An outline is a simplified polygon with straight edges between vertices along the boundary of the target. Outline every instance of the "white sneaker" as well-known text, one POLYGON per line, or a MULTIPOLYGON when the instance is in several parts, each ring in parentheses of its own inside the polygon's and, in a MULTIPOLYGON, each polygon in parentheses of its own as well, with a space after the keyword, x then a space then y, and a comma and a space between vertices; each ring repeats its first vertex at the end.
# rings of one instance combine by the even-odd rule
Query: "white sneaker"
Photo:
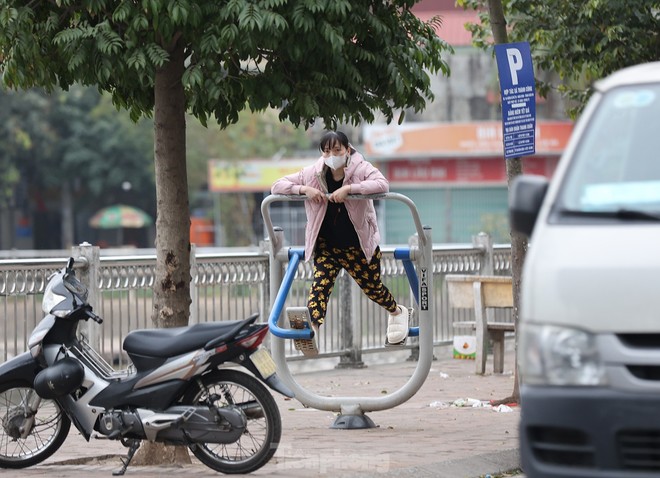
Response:
POLYGON ((391 345, 404 345, 409 332, 409 327, 410 311, 407 307, 397 306, 401 312, 399 315, 393 315, 389 314, 388 319, 388 324, 386 336, 386 346, 391 345))

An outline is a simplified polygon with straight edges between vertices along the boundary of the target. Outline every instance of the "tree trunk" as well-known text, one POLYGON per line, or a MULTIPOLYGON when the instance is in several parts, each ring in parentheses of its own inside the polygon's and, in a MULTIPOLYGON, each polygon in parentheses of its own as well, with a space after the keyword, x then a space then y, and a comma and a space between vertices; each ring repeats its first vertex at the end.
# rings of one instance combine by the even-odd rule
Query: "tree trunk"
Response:
POLYGON ((155 84, 155 106, 154 111, 156 192, 157 200, 156 245, 157 256, 156 279, 154 286, 154 309, 152 319, 156 326, 165 327, 182 326, 187 325, 191 300, 190 295, 190 223, 186 160, 185 121, 185 100, 183 86, 181 80, 184 69, 183 46, 176 46, 170 53, 170 60, 156 73, 155 84))
MULTIPOLYGON (((514 346, 516 357, 514 368, 514 388, 511 396, 494 402, 496 404, 513 402, 518 403, 520 399, 518 376, 517 355, 519 322, 520 286, 523 265, 527 248, 527 241, 525 237, 515 231, 511 231, 511 260, 513 307, 513 314, 516 332, 514 346)), ((495 44, 508 43, 508 38, 505 19, 501 0, 488 0, 489 15, 495 44)), ((522 173, 522 157, 505 160, 507 176, 507 182, 509 189, 514 178, 522 173)))
MULTIPOLYGON (((156 278, 153 288, 154 302, 152 321, 156 327, 187 326, 191 301, 190 292, 190 218, 186 164, 185 119, 185 97, 181 79, 184 71, 184 50, 180 44, 169 49, 171 59, 156 73, 155 82, 154 134, 157 209, 156 232, 156 249, 157 253, 156 278)), ((156 465, 166 463, 192 463, 185 447, 166 446, 160 443, 146 442, 139 450, 132 463, 139 465, 156 465)))

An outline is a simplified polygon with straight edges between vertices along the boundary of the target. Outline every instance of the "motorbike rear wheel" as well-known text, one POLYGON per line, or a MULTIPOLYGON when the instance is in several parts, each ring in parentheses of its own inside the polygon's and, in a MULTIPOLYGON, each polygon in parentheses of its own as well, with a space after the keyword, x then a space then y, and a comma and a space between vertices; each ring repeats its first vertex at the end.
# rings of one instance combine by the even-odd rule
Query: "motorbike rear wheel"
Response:
POLYGON ((35 411, 30 411, 28 405, 31 398, 37 398, 37 393, 31 386, 24 384, 5 384, 0 386, 0 468, 10 468, 15 469, 28 467, 44 461, 59 449, 67 437, 71 424, 70 420, 63 412, 58 404, 52 400, 40 399, 38 407, 35 411), (26 436, 23 431, 26 427, 30 428, 26 436))
POLYGON ((265 386, 252 376, 236 370, 218 370, 202 377, 204 388, 197 386, 187 392, 183 400, 185 404, 204 405, 210 396, 215 407, 235 406, 243 410, 247 419, 246 429, 238 440, 229 444, 207 443, 197 443, 189 446, 194 455, 207 466, 217 471, 227 474, 250 473, 264 466, 274 454, 279 444, 281 436, 281 419, 279 410, 275 401, 265 386))

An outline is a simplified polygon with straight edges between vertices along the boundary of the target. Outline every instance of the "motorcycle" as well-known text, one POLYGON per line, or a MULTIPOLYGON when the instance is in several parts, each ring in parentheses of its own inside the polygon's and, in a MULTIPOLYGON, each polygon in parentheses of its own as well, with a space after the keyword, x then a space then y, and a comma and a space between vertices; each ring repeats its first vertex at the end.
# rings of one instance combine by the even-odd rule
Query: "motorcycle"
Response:
POLYGON ((29 350, 0 365, 0 468, 24 468, 40 463, 55 453, 65 441, 72 423, 89 443, 91 437, 120 441, 128 450, 121 467, 114 475, 123 475, 143 440, 187 446, 197 459, 212 469, 226 474, 249 473, 265 465, 275 453, 281 437, 281 417, 275 400, 264 384, 285 396, 293 397, 293 392, 277 377, 275 364, 268 350, 261 345, 268 331, 268 324, 256 323, 257 313, 244 320, 197 324, 187 327, 135 330, 126 335, 122 347, 132 362, 125 370, 115 370, 78 331, 78 322, 92 320, 100 324, 104 321, 96 315, 87 301, 88 289, 77 279, 74 269, 74 258, 70 258, 65 267, 50 277, 43 296, 42 306, 45 316, 35 328, 28 341, 29 350), (234 364, 247 368, 251 375, 228 365, 234 364))

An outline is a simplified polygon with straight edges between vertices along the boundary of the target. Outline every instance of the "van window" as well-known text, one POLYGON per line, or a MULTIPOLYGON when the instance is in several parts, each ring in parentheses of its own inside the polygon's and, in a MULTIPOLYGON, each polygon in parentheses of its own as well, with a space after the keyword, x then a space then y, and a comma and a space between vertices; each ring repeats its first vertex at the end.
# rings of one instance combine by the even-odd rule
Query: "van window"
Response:
POLYGON ((593 115, 576 150, 566 182, 560 193, 556 205, 559 210, 590 213, 626 211, 630 210, 660 214, 660 85, 651 84, 616 88, 605 93, 593 115))

